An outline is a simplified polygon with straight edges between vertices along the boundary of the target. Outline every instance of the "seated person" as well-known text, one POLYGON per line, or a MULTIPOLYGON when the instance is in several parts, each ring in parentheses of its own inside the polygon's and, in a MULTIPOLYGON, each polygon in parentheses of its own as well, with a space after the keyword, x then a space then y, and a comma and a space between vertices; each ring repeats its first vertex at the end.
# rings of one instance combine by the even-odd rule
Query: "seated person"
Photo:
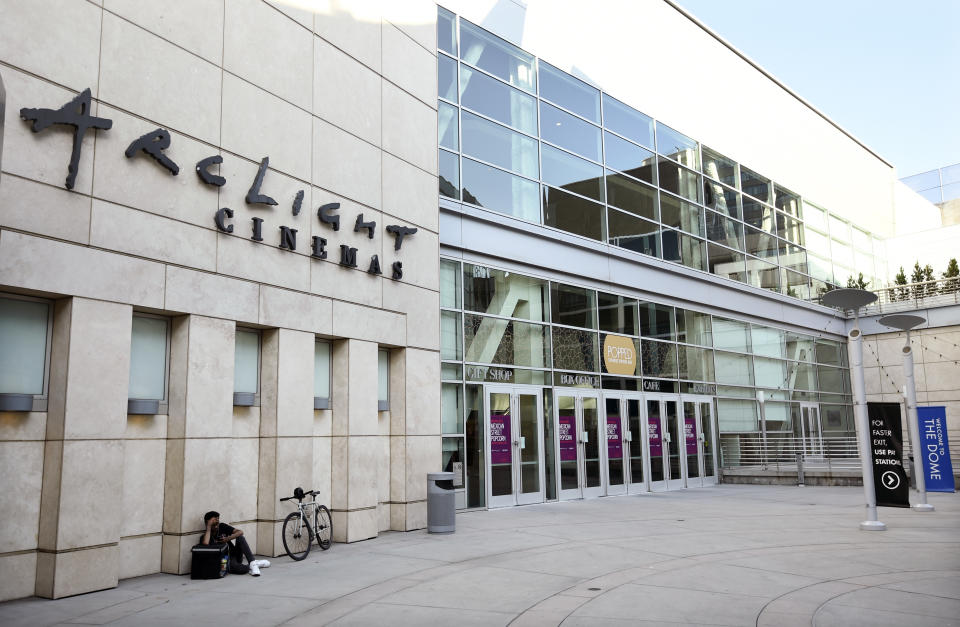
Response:
POLYGON ((245 557, 249 565, 249 573, 254 576, 260 576, 260 568, 270 567, 270 562, 266 560, 255 560, 252 551, 243 536, 243 531, 235 528, 225 523, 220 522, 219 513, 215 511, 209 511, 204 515, 205 531, 201 539, 200 544, 206 545, 225 542, 229 544, 230 562, 230 573, 243 573, 243 558, 245 557))

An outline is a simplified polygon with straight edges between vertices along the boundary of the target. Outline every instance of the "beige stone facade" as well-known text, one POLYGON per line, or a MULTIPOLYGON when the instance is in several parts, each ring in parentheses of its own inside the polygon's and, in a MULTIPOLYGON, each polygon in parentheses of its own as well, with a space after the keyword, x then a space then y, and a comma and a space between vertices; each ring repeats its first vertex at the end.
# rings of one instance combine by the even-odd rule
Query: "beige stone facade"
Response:
POLYGON ((278 501, 299 486, 317 489, 333 512, 335 541, 350 542, 426 525, 426 472, 440 470, 440 436, 435 4, 332 1, 315 12, 265 0, 181 0, 159 3, 130 0, 41 0, 6 4, 0 22, 0 72, 6 91, 0 207, 0 294, 40 298, 52 310, 44 392, 31 412, 0 412, 0 600, 32 595, 56 598, 115 586, 119 579, 156 572, 185 573, 209 508, 243 530, 256 553, 283 554, 279 528, 291 505, 278 501), (169 321, 165 414, 127 415, 133 314, 158 314, 169 321), (94 115, 112 120, 111 130, 85 133, 74 189, 64 186, 74 136, 68 126, 55 126, 36 134, 19 115, 21 108, 59 108, 89 87, 94 115), (259 404, 233 406, 235 333, 238 325, 260 331, 259 404), (170 132, 171 144, 163 153, 180 166, 176 177, 143 152, 124 157, 129 143, 158 127, 170 132), (314 410, 314 341, 329 340, 332 349, 329 409, 314 410), (389 349, 389 410, 378 410, 378 350, 389 349), (277 205, 248 204, 245 199, 264 156, 270 161, 260 192, 276 199, 277 205), (222 188, 203 183, 194 171, 197 162, 214 154, 223 157, 210 171, 227 179, 222 188), (340 202, 338 231, 317 219, 318 206, 340 202), (232 233, 220 231, 213 218, 219 209, 232 208, 232 233), (388 224, 416 228, 397 251, 388 224), (295 251, 280 248, 280 225, 297 230, 295 251), (340 245, 357 249, 357 268, 341 266, 340 245), (328 258, 312 257, 313 236, 327 239, 328 258), (377 224, 372 236, 353 227, 359 215, 377 224), (252 241, 252 218, 262 218, 263 241, 252 241), (383 274, 366 272, 376 254, 383 274), (302 210, 294 216, 294 198, 303 190, 302 210), (392 279, 393 262, 402 262, 402 278, 392 279))

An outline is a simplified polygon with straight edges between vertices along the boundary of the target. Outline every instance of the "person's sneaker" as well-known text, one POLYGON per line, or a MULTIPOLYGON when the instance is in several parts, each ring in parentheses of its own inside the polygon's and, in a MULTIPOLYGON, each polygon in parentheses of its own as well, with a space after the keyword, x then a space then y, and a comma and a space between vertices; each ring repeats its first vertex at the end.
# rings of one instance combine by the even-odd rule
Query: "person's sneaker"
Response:
POLYGON ((252 576, 256 577, 260 576, 260 570, 256 560, 255 562, 250 563, 249 568, 249 572, 252 576))
POLYGON ((260 560, 256 560, 256 562, 259 568, 266 568, 270 567, 270 563, 268 560, 262 559, 260 560))

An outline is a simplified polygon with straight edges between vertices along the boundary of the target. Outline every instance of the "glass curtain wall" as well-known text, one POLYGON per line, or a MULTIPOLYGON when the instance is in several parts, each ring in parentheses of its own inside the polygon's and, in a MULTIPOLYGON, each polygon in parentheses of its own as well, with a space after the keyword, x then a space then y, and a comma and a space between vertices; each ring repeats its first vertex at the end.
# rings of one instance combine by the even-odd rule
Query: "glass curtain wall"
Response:
POLYGON ((873 287, 880 286, 879 241, 866 232, 847 225, 846 234, 824 230, 807 238, 806 212, 810 205, 780 183, 750 169, 477 26, 441 8, 438 15, 438 89, 439 195, 522 220, 533 222, 800 299, 816 299, 831 286, 841 285, 861 271, 873 287), (835 257, 822 250, 824 241, 831 242, 835 257), (830 278, 824 276, 824 266, 830 267, 830 278))
MULTIPOLYGON (((665 392, 715 395, 723 463, 736 466, 740 442, 758 438, 764 417, 768 434, 799 435, 799 402, 820 402, 824 437, 845 437, 854 434, 850 380, 845 343, 808 335, 602 291, 561 283, 484 266, 441 258, 442 380, 442 416, 445 470, 456 470, 454 463, 465 461, 459 506, 483 507, 483 382, 544 385, 548 404, 552 386, 639 391, 648 388, 665 392), (610 347, 634 349, 635 364, 624 369, 615 361, 604 359, 604 352, 610 347), (757 394, 763 392, 766 410, 761 413, 757 394)), ((548 497, 556 479, 548 475, 548 497)), ((545 414, 545 424, 550 425, 550 414, 545 414)))

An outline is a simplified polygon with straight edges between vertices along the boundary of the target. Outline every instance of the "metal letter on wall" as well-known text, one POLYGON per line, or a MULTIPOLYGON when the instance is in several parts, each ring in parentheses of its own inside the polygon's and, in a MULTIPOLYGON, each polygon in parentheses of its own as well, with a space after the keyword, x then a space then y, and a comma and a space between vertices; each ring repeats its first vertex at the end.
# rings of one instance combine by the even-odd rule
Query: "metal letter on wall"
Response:
POLYGON ((73 189, 75 183, 81 152, 83 138, 87 130, 91 128, 103 130, 109 130, 112 126, 112 120, 89 115, 91 100, 91 90, 87 88, 72 100, 56 110, 44 108, 21 108, 20 117, 26 121, 34 121, 30 129, 35 133, 40 132, 54 125, 66 125, 74 127, 73 145, 65 185, 68 189, 73 189))

